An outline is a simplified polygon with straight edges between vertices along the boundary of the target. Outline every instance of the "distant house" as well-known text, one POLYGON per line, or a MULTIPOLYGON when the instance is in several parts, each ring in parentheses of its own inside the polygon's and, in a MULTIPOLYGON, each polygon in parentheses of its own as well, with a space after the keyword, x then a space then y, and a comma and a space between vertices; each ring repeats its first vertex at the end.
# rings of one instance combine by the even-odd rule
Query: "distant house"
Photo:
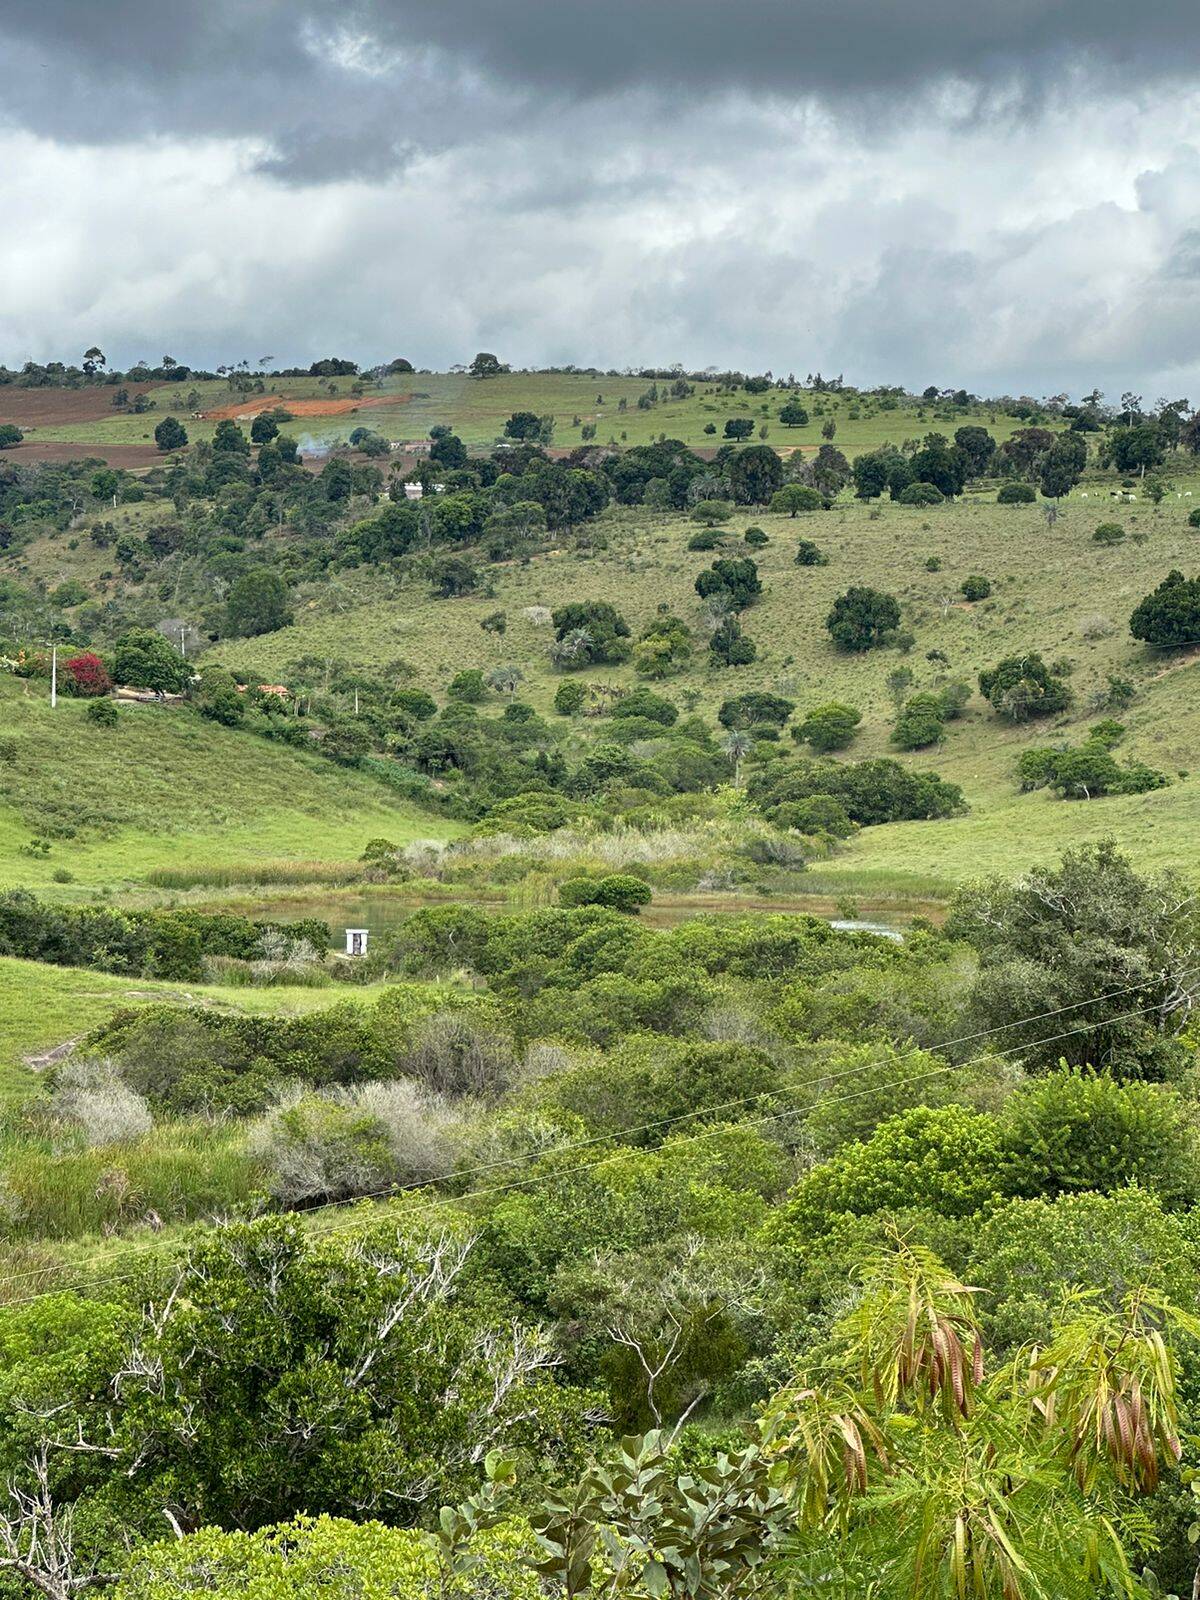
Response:
POLYGON ((420 500, 423 496, 423 485, 419 482, 408 482, 404 484, 405 496, 407 500, 420 500))

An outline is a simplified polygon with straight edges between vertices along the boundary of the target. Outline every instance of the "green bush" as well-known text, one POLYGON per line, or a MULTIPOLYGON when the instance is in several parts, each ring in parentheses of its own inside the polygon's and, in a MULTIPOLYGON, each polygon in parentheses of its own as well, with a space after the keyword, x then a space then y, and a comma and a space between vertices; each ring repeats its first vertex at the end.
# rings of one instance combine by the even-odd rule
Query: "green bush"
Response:
POLYGON ((597 879, 581 877, 565 879, 559 887, 559 901, 562 906, 571 908, 598 906, 635 914, 652 899, 652 890, 642 879, 626 874, 611 874, 597 879))
POLYGON ((824 554, 818 545, 810 540, 802 539, 798 541, 795 559, 795 564, 802 566, 823 566, 828 564, 828 556, 824 554))
POLYGON ((1001 1129, 993 1117, 953 1105, 938 1109, 918 1106, 888 1119, 867 1140, 847 1145, 802 1178, 768 1224, 767 1238, 782 1241, 795 1231, 805 1238, 819 1238, 841 1214, 864 1215, 914 1206, 926 1206, 946 1217, 966 1217, 995 1208, 1006 1191, 1001 1129))
POLYGON ((897 497, 898 503, 908 506, 925 507, 942 504, 945 498, 942 492, 933 484, 925 482, 914 482, 905 487, 897 497))
POLYGON ((856 708, 837 702, 831 702, 808 711, 804 717, 792 730, 793 738, 799 743, 808 743, 813 750, 822 754, 848 747, 862 719, 862 713, 856 708))
POLYGON ((970 602, 974 602, 988 598, 992 592, 991 582, 983 575, 971 575, 964 580, 961 586, 961 591, 965 599, 970 602))
POLYGON ((574 716, 583 706, 586 696, 585 686, 577 680, 568 679, 561 682, 557 687, 554 698, 554 709, 560 716, 574 716))
POLYGON ((1002 485, 997 495, 997 503, 1002 505, 1031 504, 1035 502, 1036 496, 1034 489, 1031 485, 1019 482, 1009 482, 1002 485))
POLYGON ((1132 1183, 1158 1194, 1167 1207, 1193 1205, 1200 1196, 1197 1133, 1188 1107, 1173 1090, 1158 1084, 1118 1081, 1108 1076, 1062 1069, 1021 1088, 1008 1102, 1003 1120, 1004 1140, 1012 1192, 1029 1197, 1097 1191, 1105 1194, 1132 1183))
POLYGON ((116 726, 119 720, 119 715, 116 704, 111 699, 104 698, 92 700, 88 705, 84 714, 90 723, 107 728, 116 726))
POLYGON ((825 625, 836 648, 846 652, 861 652, 882 646, 900 625, 900 607, 893 596, 865 586, 855 585, 836 598, 825 625))
POLYGON ((707 527, 690 536, 686 545, 686 550, 703 552, 721 548, 725 537, 715 528, 707 527))
POLYGON ((1126 536, 1124 528, 1119 524, 1107 522, 1097 526, 1092 535, 1093 542, 1105 546, 1114 546, 1123 542, 1126 536))

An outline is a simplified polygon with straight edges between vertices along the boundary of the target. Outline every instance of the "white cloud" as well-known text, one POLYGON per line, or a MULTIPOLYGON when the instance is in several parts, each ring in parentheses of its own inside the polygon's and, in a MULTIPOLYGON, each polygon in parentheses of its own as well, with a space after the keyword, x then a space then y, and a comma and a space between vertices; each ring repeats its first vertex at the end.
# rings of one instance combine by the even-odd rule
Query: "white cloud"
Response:
MULTIPOLYGON (((115 361, 170 354, 210 364, 269 351, 285 362, 331 353, 444 365, 489 347, 520 364, 562 360, 841 370, 856 381, 957 382, 980 391, 1137 386, 1200 396, 1200 231, 1200 120, 1200 95, 1106 97, 1102 117, 1085 108, 1087 83, 1065 79, 1060 99, 1033 114, 1010 117, 997 90, 989 120, 973 119, 969 91, 915 94, 885 119, 839 116, 826 103, 733 93, 677 101, 630 89, 568 103, 515 99, 502 119, 484 114, 496 87, 479 85, 481 117, 450 144, 336 181, 283 184, 263 165, 273 153, 261 138, 166 137, 100 145, 0 130, 1 357, 70 357, 97 340, 115 361)), ((341 34, 341 71, 370 80, 374 56, 367 35, 341 34)))

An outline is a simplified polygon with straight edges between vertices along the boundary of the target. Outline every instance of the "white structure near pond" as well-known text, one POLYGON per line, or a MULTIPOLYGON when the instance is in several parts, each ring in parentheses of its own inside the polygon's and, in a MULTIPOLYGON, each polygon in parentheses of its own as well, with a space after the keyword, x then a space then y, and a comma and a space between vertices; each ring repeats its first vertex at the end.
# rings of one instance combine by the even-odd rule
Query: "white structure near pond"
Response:
POLYGON ((346 928, 345 933, 345 954, 349 957, 365 956, 367 949, 369 930, 364 928, 346 928))

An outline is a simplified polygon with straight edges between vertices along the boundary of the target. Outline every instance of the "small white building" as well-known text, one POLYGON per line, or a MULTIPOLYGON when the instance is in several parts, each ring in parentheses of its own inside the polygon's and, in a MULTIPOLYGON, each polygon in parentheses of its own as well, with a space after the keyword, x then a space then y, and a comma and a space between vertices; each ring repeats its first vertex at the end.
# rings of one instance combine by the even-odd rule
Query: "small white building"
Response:
POLYGON ((346 928, 345 933, 345 954, 349 957, 366 956, 369 930, 364 928, 346 928))
POLYGON ((423 486, 420 482, 407 482, 404 484, 405 500, 420 500, 423 496, 424 491, 423 486))

